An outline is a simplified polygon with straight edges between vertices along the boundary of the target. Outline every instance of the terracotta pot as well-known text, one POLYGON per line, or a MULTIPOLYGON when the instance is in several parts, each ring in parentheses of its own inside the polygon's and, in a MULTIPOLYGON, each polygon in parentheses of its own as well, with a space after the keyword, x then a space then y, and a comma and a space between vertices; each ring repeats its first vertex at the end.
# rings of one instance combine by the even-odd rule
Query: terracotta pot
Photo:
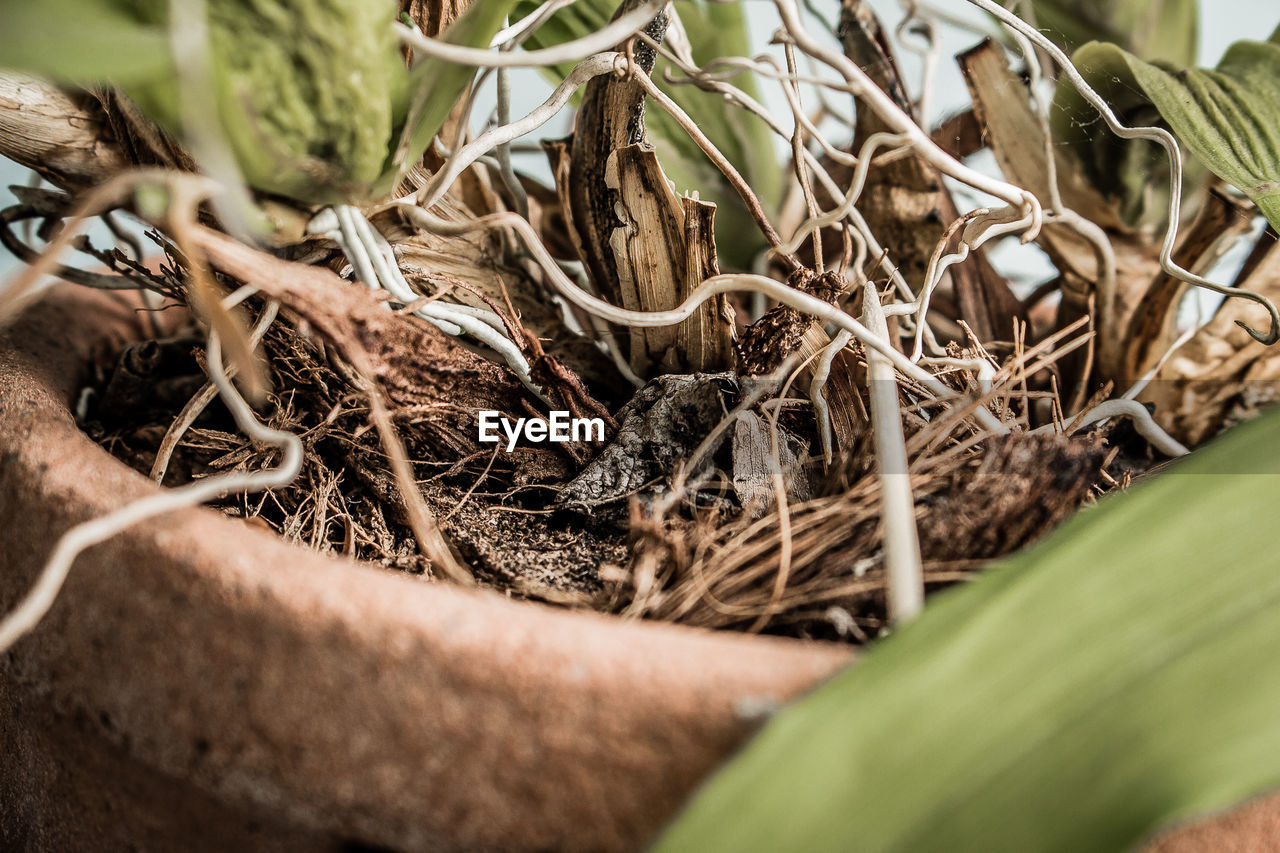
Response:
MULTIPOLYGON (((759 725, 761 710, 796 696, 848 660, 848 650, 817 644, 713 633, 554 609, 321 556, 207 509, 190 509, 147 522, 82 554, 48 618, 0 660, 0 847, 7 849, 324 849, 350 842, 410 849, 637 849, 654 835, 697 784, 759 725)), ((62 530, 157 489, 80 433, 68 409, 93 358, 103 358, 140 332, 133 302, 104 293, 62 288, 26 314, 0 344, 0 602, 6 611, 29 586, 62 530)))
MULTIPOLYGON (((699 631, 556 610, 317 555, 209 510, 195 508, 143 524, 82 554, 53 610, 37 630, 0 658, 0 849, 305 850, 334 848, 627 850, 642 847, 702 779, 759 725, 761 710, 797 695, 848 661, 848 650, 822 645, 699 631)), ((143 333, 132 301, 117 296, 68 287, 55 291, 0 340, 0 607, 7 610, 28 587, 62 530, 156 489, 79 432, 68 410, 90 365, 143 333)), ((1168 834, 1150 846, 1154 852, 1280 850, 1280 795, 1168 834)))

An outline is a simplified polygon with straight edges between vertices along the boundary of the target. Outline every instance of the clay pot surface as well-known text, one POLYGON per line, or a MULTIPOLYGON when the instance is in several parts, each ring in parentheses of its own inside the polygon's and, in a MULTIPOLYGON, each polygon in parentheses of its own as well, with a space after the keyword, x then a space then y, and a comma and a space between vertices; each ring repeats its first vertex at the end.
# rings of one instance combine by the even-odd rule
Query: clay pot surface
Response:
MULTIPOLYGON (((799 695, 850 660, 849 650, 827 645, 716 633, 554 609, 318 555, 208 509, 190 509, 146 522, 80 555, 55 606, 39 628, 0 658, 0 850, 367 850, 367 845, 416 850, 628 850, 643 847, 707 775, 759 726, 761 710, 799 695)), ((61 286, 0 337, 0 607, 6 610, 26 591, 63 530, 158 488, 90 441, 76 426, 69 410, 91 366, 145 333, 134 301, 121 296, 61 286)), ((1280 850, 1280 796, 1273 795, 1166 834, 1148 846, 1149 853, 1280 850)))
MULTIPOLYGON (((710 632, 555 609, 319 555, 207 508, 176 512, 144 523, 81 554, 48 618, 0 659, 0 847, 7 849, 325 849, 351 842, 417 850, 501 849, 628 850, 644 846, 704 778, 759 726, 761 710, 795 697, 849 661, 849 650, 828 645, 710 632)), ((79 431, 69 410, 91 366, 142 334, 137 303, 119 295, 61 287, 30 310, 0 340, 0 608, 8 609, 27 590, 63 530, 158 488, 107 453, 79 431)))

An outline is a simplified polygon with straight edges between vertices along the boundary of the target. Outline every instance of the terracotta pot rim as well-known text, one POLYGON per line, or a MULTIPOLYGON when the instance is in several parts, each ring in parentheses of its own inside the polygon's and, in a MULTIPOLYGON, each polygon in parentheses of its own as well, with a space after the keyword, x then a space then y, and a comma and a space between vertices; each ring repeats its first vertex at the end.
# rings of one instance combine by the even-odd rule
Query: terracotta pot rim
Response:
MULTIPOLYGON (((754 727, 747 710, 791 698, 847 661, 849 650, 831 645, 706 631, 511 601, 492 591, 462 589, 312 552, 203 507, 148 521, 82 555, 47 621, 10 651, 9 675, 67 707, 112 721, 101 734, 163 772, 183 777, 228 802, 271 810, 303 825, 404 847, 499 846, 625 848, 643 842, 694 784, 754 727), (283 711, 283 706, 300 701, 327 703, 331 719, 283 711), (467 764, 458 774, 430 768, 440 750, 467 764), (472 796, 448 790, 457 776, 491 787, 472 796), (503 737, 518 755, 513 767, 483 739, 503 737), (527 776, 541 767, 563 790, 542 790, 527 776), (494 804, 519 792, 533 800, 495 813, 494 804), (390 717, 389 704, 421 715, 421 725, 390 717), (605 735, 638 739, 608 748, 584 740, 605 735), (395 767, 396 737, 412 760, 395 767), (574 725, 605 728, 575 741, 574 725), (171 703, 165 714, 146 710, 148 701, 171 703), (300 757, 283 761, 271 750, 294 750, 300 757), (120 660, 131 659, 149 670, 131 672, 120 660), (561 743, 526 744, 548 736, 561 743)), ((0 606, 7 607, 25 590, 59 531, 159 488, 90 441, 76 426, 68 409, 88 357, 121 345, 137 320, 118 295, 60 290, 26 315, 0 345, 0 463, 7 473, 0 513, 25 508, 0 545, 26 553, 11 572, 0 573, 0 606)))
MULTIPOLYGON (((400 594, 413 598, 426 583, 434 592, 438 587, 457 594, 485 599, 487 605, 499 609, 524 609, 532 607, 572 621, 585 620, 625 624, 642 633, 653 632, 685 636, 692 643, 711 636, 746 645, 781 645, 851 655, 849 648, 841 644, 717 630, 646 620, 624 620, 616 615, 561 607, 540 602, 509 598, 496 590, 480 587, 470 589, 443 581, 436 582, 368 562, 320 553, 201 505, 168 513, 159 520, 167 527, 192 525, 239 538, 263 550, 283 544, 299 561, 361 573, 365 583, 410 583, 400 594)), ((125 504, 125 496, 96 488, 97 475, 109 468, 114 479, 122 471, 131 482, 127 501, 162 492, 162 487, 118 460, 77 428, 73 451, 88 476, 76 480, 77 487, 68 497, 67 515, 101 516, 125 504)), ((147 332, 138 321, 137 335, 121 335, 119 329, 121 315, 100 314, 110 325, 105 331, 112 343, 91 347, 93 357, 101 361, 118 352, 121 345, 141 339, 147 332)), ((43 361, 44 367, 25 376, 18 375, 18 381, 29 378, 58 395, 54 383, 79 380, 57 372, 58 364, 43 361)), ((75 420, 71 412, 73 399, 67 396, 46 418, 60 429, 75 420)), ((79 303, 94 297, 78 288, 70 289, 58 287, 51 299, 79 303)), ((153 535, 149 525, 144 522, 122 533, 122 537, 153 535)), ((215 548, 204 538, 190 537, 192 549, 215 548)), ((112 294, 129 310, 134 310, 133 300, 124 294, 112 294)), ((0 421, 0 430, 8 423, 8 417, 0 421)), ((42 306, 37 305, 31 313, 39 313, 42 306)), ((11 369, 7 359, 0 366, 11 369)), ((9 342, 0 339, 0 347, 9 342)), ((37 459, 39 465, 49 460, 37 459)))

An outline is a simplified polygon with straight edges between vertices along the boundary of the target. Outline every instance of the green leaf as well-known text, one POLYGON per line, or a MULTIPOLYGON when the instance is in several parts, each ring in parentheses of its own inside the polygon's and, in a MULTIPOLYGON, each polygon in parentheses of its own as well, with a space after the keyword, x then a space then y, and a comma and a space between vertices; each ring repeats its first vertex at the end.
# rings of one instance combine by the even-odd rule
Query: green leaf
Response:
MULTIPOLYGON (((1280 30, 1267 42, 1242 41, 1231 45, 1216 69, 1177 68, 1165 63, 1147 63, 1111 44, 1089 43, 1075 53, 1073 60, 1088 82, 1130 115, 1143 108, 1154 108, 1179 140, 1206 168, 1250 197, 1274 227, 1280 227, 1280 30)), ((1107 176, 1096 174, 1103 157, 1095 131, 1098 125, 1096 114, 1067 82, 1061 82, 1055 100, 1055 122, 1066 139, 1095 167, 1095 177, 1105 181, 1107 176)), ((1115 146, 1110 134, 1101 134, 1109 147, 1115 146)), ((1139 173, 1129 173, 1134 180, 1150 180, 1139 173)))
MULTIPOLYGON (((340 4, 321 0, 211 0, 208 7, 214 93, 221 129, 251 187, 309 202, 363 201, 381 171, 392 135, 393 97, 405 72, 392 26, 396 4, 387 0, 346 0, 340 4)), ((170 127, 194 133, 196 125, 174 113, 167 116, 170 127)), ((188 103, 196 92, 181 92, 188 103)))
POLYGON ((1193 64, 1197 59, 1199 14, 1196 0, 1032 0, 1036 25, 1068 53, 1093 40, 1113 43, 1148 61, 1162 60, 1181 65, 1193 64))
MULTIPOLYGON (((216 142, 230 147, 248 183, 255 188, 309 202, 361 201, 389 193, 406 163, 416 162, 475 73, 475 69, 435 59, 423 60, 407 76, 391 26, 397 5, 391 0, 211 0, 207 3, 212 59, 209 112, 215 110, 223 139, 216 142), (408 125, 406 146, 396 149, 408 125)), ((190 93, 179 92, 169 53, 167 0, 0 0, 0 66, 43 74, 60 81, 85 85, 116 84, 134 98, 148 115, 181 138, 185 125, 182 110, 191 106, 190 93)), ((475 3, 445 33, 446 40, 475 47, 487 46, 516 0, 487 0, 475 3)))
POLYGON ((116 3, 96 0, 0 0, 0 67, 36 74, 69 84, 91 84, 110 79, 123 83, 136 82, 171 74, 167 38, 164 28, 143 22, 116 3))
MULTIPOLYGON (((436 57, 429 57, 418 62, 410 72, 408 86, 408 106, 392 139, 398 140, 408 127, 405 149, 390 151, 374 196, 389 193, 407 168, 419 160, 476 73, 475 67, 456 64, 436 57)), ((451 24, 441 38, 453 44, 479 48, 488 47, 492 39, 517 4, 517 0, 485 0, 472 3, 465 13, 451 24)))
MULTIPOLYGON (((740 199, 699 148, 669 115, 657 107, 646 110, 646 126, 665 172, 680 192, 698 192, 701 198, 717 203, 716 228, 721 259, 745 268, 765 245, 740 199)), ((660 60, 652 76, 662 90, 698 123, 700 129, 743 175, 769 211, 780 205, 784 174, 777 157, 777 144, 766 123, 727 103, 720 96, 685 85, 670 85, 663 80, 664 61, 660 60)), ((688 34, 694 59, 701 65, 721 56, 742 56, 752 54, 744 4, 738 3, 723 4, 706 0, 686 0, 677 9, 688 34)), ((553 15, 525 44, 531 48, 544 48, 585 36, 606 26, 618 5, 617 0, 580 0, 553 15)), ((573 63, 564 63, 546 69, 547 75, 557 82, 570 73, 573 63)), ((733 82, 753 97, 759 97, 752 78, 743 76, 733 82)), ((522 0, 516 11, 518 17, 529 13, 539 5, 531 0, 522 0)))
POLYGON ((879 644, 839 676, 772 720, 746 749, 710 781, 657 846, 657 850, 1064 851, 1127 850, 1161 826, 1224 808, 1280 784, 1280 562, 1271 535, 1280 506, 1280 413, 1271 413, 1206 446, 1165 474, 1081 513, 1042 544, 932 602, 917 622, 879 644))
MULTIPOLYGON (((740 108, 729 105, 720 95, 703 91, 690 85, 676 86, 664 83, 660 66, 657 70, 660 87, 697 121, 701 129, 742 173, 767 207, 773 209, 781 203, 784 172, 777 157, 776 138, 764 122, 740 108)), ((689 39, 694 60, 702 66, 720 57, 745 57, 753 54, 745 6, 741 3, 724 4, 707 0, 693 0, 676 6, 689 39)), ((688 137, 664 111, 654 109, 648 113, 664 126, 661 131, 663 138, 688 141, 688 137)), ((753 76, 741 75, 733 83, 759 101, 760 95, 753 76)), ((697 158, 707 162, 699 149, 693 146, 697 158)))
MULTIPOLYGON (((195 151, 229 150, 246 182, 256 189, 310 202, 363 200, 382 169, 392 131, 393 101, 402 90, 405 72, 391 24, 396 10, 393 0, 212 0, 200 5, 208 19, 208 79, 182 82, 171 54, 168 0, 1 0, 4 25, 0 30, 0 65, 39 73, 73 85, 118 85, 151 118, 195 151)), ((189 70, 200 68, 187 57, 176 58, 189 70)))

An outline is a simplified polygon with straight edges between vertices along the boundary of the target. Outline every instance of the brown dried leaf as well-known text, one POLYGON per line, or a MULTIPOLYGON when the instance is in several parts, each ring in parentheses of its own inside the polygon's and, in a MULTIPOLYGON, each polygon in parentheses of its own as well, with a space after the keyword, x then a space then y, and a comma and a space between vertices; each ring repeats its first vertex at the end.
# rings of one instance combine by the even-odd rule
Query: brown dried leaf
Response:
MULTIPOLYGON (((1231 422, 1247 418, 1280 397, 1280 350, 1257 343, 1237 322, 1253 320, 1257 310, 1252 301, 1234 299, 1225 301, 1209 323, 1168 360, 1158 379, 1146 388, 1140 399, 1156 404, 1155 418, 1174 436, 1192 447, 1212 437, 1231 422)), ((1275 300, 1280 298, 1280 243, 1270 230, 1263 235, 1255 252, 1256 265, 1236 284, 1275 300)))
MULTIPOLYGON (((622 306, 631 310, 653 311, 673 308, 679 303, 678 294, 685 276, 683 251, 672 252, 683 243, 683 211, 679 201, 666 181, 652 149, 632 144, 619 149, 609 157, 605 174, 606 186, 616 193, 615 214, 621 223, 606 235, 614 263, 622 306)), ((677 369, 676 330, 673 326, 632 330, 630 363, 639 376, 647 376, 657 368, 669 373, 677 369)))
MULTIPOLYGON (((823 392, 828 408, 834 442, 833 451, 837 454, 851 454, 868 431, 869 414, 859 389, 866 386, 865 366, 854 351, 846 346, 832 362, 823 392)), ((799 344, 798 351, 803 360, 826 348, 831 340, 818 324, 810 326, 799 344)), ((812 378, 812 367, 806 369, 801 381, 806 387, 812 378)))
POLYGON ((932 131, 931 139, 950 156, 959 159, 969 157, 988 146, 983 130, 972 109, 968 109, 947 118, 932 131))
MULTIPOLYGON (((734 311, 726 293, 705 302, 702 308, 677 328, 677 347, 686 367, 695 372, 712 372, 730 367, 733 362, 733 333, 735 321, 734 311)), ((684 197, 681 201, 684 215, 684 275, 679 283, 676 304, 681 302, 706 279, 719 274, 719 269, 714 234, 714 219, 716 208, 714 204, 684 197)))
MULTIPOLYGON (((1179 306, 1189 286, 1161 271, 1134 308, 1124 337, 1123 360, 1115 379, 1122 381, 1140 378, 1159 361, 1178 337, 1176 322, 1179 306)), ((1192 273, 1202 273, 1227 249, 1250 228, 1254 208, 1249 202, 1229 197, 1215 186, 1172 255, 1175 262, 1192 273)))
POLYGON ((788 501, 804 501, 812 499, 812 489, 802 462, 808 448, 805 443, 752 410, 745 410, 738 414, 734 424, 731 444, 732 460, 732 484, 746 515, 752 518, 760 518, 777 504, 777 487, 780 483, 788 501), (774 429, 777 429, 777 455, 774 454, 774 429))
MULTIPOLYGON (((974 115, 1007 178, 1030 191, 1044 203, 1050 198, 1045 140, 1042 124, 1032 109, 1026 84, 1010 70, 1003 51, 988 39, 957 58, 973 102, 974 115)), ((1055 149, 1055 162, 1059 192, 1065 206, 1106 229, 1121 229, 1121 221, 1113 206, 1096 190, 1069 156, 1055 149)), ((1059 227, 1049 226, 1055 230, 1066 230, 1059 227)))
MULTIPOLYGON (((566 193, 569 197, 573 223, 579 232, 582 260, 601 294, 611 301, 620 299, 618 275, 611 247, 612 232, 621 224, 615 211, 616 191, 608 186, 606 176, 615 153, 624 147, 645 143, 647 138, 644 120, 646 94, 643 85, 629 76, 622 78, 610 74, 595 77, 586 84, 572 137, 566 193)), ((650 45, 642 42, 615 47, 634 57, 633 73, 650 74, 656 62, 656 53, 650 45)), ((667 13, 663 10, 646 29, 646 33, 658 42, 664 38, 668 22, 667 13)), ((634 0, 625 0, 614 17, 635 7, 634 0)))
POLYGON ((67 190, 75 192, 103 182, 127 168, 130 159, 111 135, 108 120, 93 97, 84 93, 68 93, 43 80, 3 71, 0 75, 0 154, 40 173, 42 177, 67 190))
MULTIPOLYGON (((1090 301, 1096 303, 1096 325, 1099 333, 1098 372, 1106 378, 1118 378, 1123 357, 1121 346, 1133 307, 1146 295, 1160 267, 1153 247, 1126 231, 1115 208, 1089 183, 1073 159, 1056 150, 1055 163, 1060 196, 1065 207, 1106 229, 1116 255, 1116 293, 1094 295, 1101 276, 1097 252, 1093 245, 1075 230, 1060 224, 1047 224, 1042 230, 1040 242, 1061 274, 1062 304, 1057 319, 1061 327, 1091 311, 1090 301)), ((1048 176, 1048 158, 1044 128, 1033 109, 1026 84, 1010 70, 1003 52, 988 40, 957 58, 971 94, 975 115, 1007 180, 1029 189, 1046 206, 1051 198, 1048 176)), ((1080 368, 1087 356, 1082 352, 1067 363, 1080 368)))
POLYGON ((401 14, 408 14, 421 31, 427 36, 433 38, 440 36, 448 26, 470 6, 473 0, 400 0, 399 7, 401 14))
MULTIPOLYGON (((611 157, 606 172, 606 184, 617 193, 616 213, 623 223, 609 235, 623 306, 631 310, 658 311, 676 307, 704 278, 717 273, 713 225, 715 205, 677 197, 667 181, 653 149, 635 144, 621 148, 611 157), (686 217, 687 212, 694 213, 691 223, 686 217)), ((733 319, 723 295, 704 303, 692 317, 677 327, 644 328, 632 332, 631 366, 640 376, 655 372, 701 372, 726 368, 731 351, 729 345, 733 319)))
MULTIPOLYGON (((946 234, 947 226, 958 217, 958 211, 937 170, 916 155, 902 156, 869 170, 860 206, 870 227, 908 281, 923 280, 932 253, 946 234)), ((980 251, 950 269, 962 318, 983 341, 1013 340, 1013 319, 1026 320, 1020 304, 980 251)), ((871 79, 909 115, 915 111, 883 30, 872 9, 861 0, 843 0, 838 34, 846 55, 868 72, 871 79)), ((891 129, 869 108, 858 109, 854 145, 855 152, 873 134, 891 129)))

